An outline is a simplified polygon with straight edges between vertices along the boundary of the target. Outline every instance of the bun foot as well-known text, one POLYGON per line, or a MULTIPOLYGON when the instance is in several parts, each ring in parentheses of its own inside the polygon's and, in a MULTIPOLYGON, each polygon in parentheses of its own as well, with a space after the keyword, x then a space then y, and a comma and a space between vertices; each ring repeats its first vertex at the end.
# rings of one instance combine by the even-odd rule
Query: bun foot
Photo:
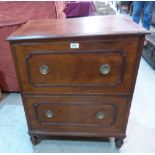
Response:
POLYGON ((36 145, 41 142, 41 141, 38 136, 34 136, 32 135, 31 134, 30 139, 33 145, 36 145))
POLYGON ((121 148, 121 147, 124 143, 124 142, 123 138, 115 138, 115 145, 117 149, 121 148))

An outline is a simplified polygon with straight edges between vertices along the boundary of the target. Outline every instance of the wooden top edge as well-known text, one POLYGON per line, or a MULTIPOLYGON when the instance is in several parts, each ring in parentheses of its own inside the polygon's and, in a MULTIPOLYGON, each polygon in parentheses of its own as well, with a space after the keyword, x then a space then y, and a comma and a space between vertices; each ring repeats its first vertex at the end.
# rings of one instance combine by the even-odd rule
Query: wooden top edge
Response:
POLYGON ((126 35, 143 35, 150 34, 149 32, 143 33, 134 32, 132 33, 124 33, 120 34, 122 33, 108 34, 102 34, 88 35, 76 34, 76 37, 75 35, 71 36, 71 35, 66 36, 68 35, 63 36, 59 35, 61 36, 55 35, 57 36, 52 35, 54 36, 40 36, 34 37, 36 36, 32 37, 27 36, 29 37, 26 37, 22 36, 18 37, 11 37, 11 36, 6 39, 8 41, 12 41, 27 40, 39 40, 48 39, 52 39, 56 38, 55 39, 63 38, 67 38, 82 37, 91 37, 96 36, 94 37, 101 36, 114 36, 123 35, 121 36, 126 35))
POLYGON ((43 39, 64 38, 76 37, 93 36, 99 36, 120 35, 128 35, 132 34, 141 35, 150 34, 150 32, 141 26, 137 24, 127 17, 120 15, 108 15, 106 16, 96 16, 86 17, 67 19, 58 19, 38 20, 30 20, 15 32, 8 37, 7 39, 8 41, 23 40, 43 39))

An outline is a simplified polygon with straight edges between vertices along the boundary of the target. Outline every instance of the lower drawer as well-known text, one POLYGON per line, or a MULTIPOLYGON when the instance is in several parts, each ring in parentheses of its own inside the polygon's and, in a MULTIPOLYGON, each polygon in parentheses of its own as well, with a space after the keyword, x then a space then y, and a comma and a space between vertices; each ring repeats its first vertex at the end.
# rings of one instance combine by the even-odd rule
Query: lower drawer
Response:
POLYGON ((104 134, 111 133, 122 133, 125 125, 125 120, 127 113, 126 114, 127 106, 127 99, 123 97, 96 97, 92 96, 88 97, 80 96, 68 97, 63 96, 59 97, 55 96, 51 97, 47 96, 45 97, 25 97, 24 99, 27 111, 28 121, 32 130, 42 131, 61 132, 59 131, 71 132, 94 133, 106 133, 104 134))

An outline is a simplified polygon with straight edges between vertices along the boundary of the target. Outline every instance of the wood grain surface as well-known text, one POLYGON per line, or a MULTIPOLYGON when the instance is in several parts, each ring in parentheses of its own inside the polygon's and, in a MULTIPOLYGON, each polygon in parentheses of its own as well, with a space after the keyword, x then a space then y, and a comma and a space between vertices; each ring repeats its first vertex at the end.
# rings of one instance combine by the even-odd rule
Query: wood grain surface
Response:
POLYGON ((109 15, 107 16, 96 16, 71 19, 64 19, 36 20, 31 20, 21 28, 10 36, 9 35, 8 40, 24 40, 31 39, 29 40, 36 39, 59 38, 67 37, 82 36, 97 36, 110 35, 114 35, 123 34, 121 35, 128 34, 143 34, 148 33, 148 31, 139 25, 135 23, 130 19, 127 17, 120 15, 109 15))

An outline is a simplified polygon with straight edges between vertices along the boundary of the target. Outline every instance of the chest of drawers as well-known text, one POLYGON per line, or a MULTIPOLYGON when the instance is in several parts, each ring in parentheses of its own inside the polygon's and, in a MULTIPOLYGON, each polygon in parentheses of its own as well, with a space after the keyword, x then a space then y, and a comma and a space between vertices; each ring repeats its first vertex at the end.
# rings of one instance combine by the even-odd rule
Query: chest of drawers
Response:
POLYGON ((126 17, 120 16, 100 16, 95 17, 89 17, 61 20, 31 20, 17 31, 8 37, 12 51, 19 82, 31 140, 33 144, 37 144, 42 139, 54 136, 95 137, 114 137, 115 141, 116 147, 120 148, 126 135, 126 129, 136 78, 145 34, 148 33, 147 31, 126 17))

